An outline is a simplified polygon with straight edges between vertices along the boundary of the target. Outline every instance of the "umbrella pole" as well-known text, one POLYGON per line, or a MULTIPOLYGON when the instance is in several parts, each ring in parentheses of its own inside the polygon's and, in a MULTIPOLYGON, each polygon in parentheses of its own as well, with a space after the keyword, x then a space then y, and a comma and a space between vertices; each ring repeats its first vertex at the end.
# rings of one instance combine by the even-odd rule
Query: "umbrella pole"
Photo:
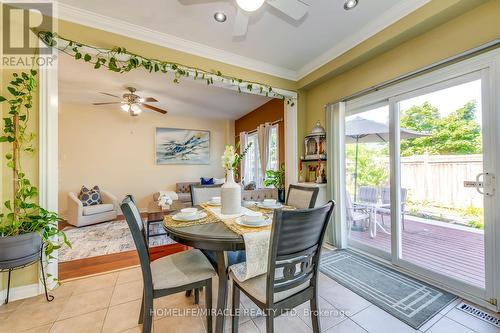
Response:
POLYGON ((354 183, 354 202, 356 202, 357 196, 357 187, 358 169, 358 146, 359 136, 356 136, 356 140, 355 157, 355 167, 354 178, 355 176, 354 183))

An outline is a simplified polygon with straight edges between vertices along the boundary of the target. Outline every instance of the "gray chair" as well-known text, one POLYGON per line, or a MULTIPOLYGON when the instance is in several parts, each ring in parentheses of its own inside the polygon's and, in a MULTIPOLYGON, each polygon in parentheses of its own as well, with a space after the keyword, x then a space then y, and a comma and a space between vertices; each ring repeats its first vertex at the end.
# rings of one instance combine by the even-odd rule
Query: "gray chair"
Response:
POLYGON ((221 196, 221 188, 222 184, 210 185, 205 185, 191 184, 191 202, 193 206, 209 201, 212 197, 221 196))
POLYGON ((370 216, 368 212, 365 211, 367 210, 361 209, 355 209, 351 199, 350 195, 347 191, 346 194, 346 220, 348 232, 348 238, 349 236, 350 238, 353 225, 354 224, 360 222, 369 222, 370 216))
POLYGON ((311 187, 294 185, 290 185, 288 191, 286 201, 286 205, 292 206, 299 209, 314 208, 315 206, 317 197, 319 192, 319 188, 315 187, 311 187))
POLYGON ((359 187, 357 196, 356 200, 361 202, 370 203, 377 203, 379 198, 379 190, 377 187, 369 186, 362 186, 360 187, 359 187))
POLYGON ((238 333, 239 317, 234 314, 239 314, 240 296, 240 291, 250 298, 266 315, 266 333, 274 333, 274 318, 287 311, 305 302, 310 301, 313 329, 315 333, 320 333, 320 322, 318 314, 318 271, 323 240, 327 226, 334 208, 334 202, 330 201, 323 206, 317 208, 302 210, 276 210, 273 217, 274 221, 271 233, 267 274, 263 275, 241 282, 237 280, 234 274, 230 273, 233 281, 232 318, 232 333, 238 333))
MULTIPOLYGON (((385 214, 390 216, 391 212, 390 205, 391 200, 390 199, 390 187, 384 187, 381 192, 381 197, 382 205, 377 209, 377 213, 380 214, 383 226, 385 223, 384 218, 385 214)), ((402 229, 405 230, 405 213, 406 205, 408 190, 405 188, 401 188, 401 213, 402 229)))
MULTIPOLYGON (((141 310, 139 318, 139 324, 143 324, 142 333, 150 333, 152 328, 153 299, 193 289, 197 290, 204 287, 206 288, 206 292, 207 322, 208 332, 212 332, 212 278, 216 273, 212 266, 200 250, 194 249, 174 254, 151 261, 146 243, 146 238, 142 221, 139 211, 129 196, 122 201, 121 208, 125 217, 134 240, 140 260, 143 279, 143 296, 141 310)), ((197 298, 195 302, 199 302, 197 298)))

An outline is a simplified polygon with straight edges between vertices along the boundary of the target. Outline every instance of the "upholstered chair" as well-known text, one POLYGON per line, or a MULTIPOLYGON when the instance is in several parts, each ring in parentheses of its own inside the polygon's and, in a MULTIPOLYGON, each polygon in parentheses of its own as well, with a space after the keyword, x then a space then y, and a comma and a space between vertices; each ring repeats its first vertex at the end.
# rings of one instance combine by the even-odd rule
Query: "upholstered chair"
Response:
POLYGON ((83 204, 76 193, 72 192, 68 193, 67 221, 68 223, 77 227, 81 227, 102 222, 115 220, 118 213, 118 205, 117 198, 109 192, 100 189, 102 204, 97 205, 83 206, 83 204))
POLYGON ((317 197, 319 192, 319 188, 315 187, 311 187, 294 185, 289 186, 288 194, 286 200, 286 205, 292 206, 299 209, 311 208, 315 207, 317 197))

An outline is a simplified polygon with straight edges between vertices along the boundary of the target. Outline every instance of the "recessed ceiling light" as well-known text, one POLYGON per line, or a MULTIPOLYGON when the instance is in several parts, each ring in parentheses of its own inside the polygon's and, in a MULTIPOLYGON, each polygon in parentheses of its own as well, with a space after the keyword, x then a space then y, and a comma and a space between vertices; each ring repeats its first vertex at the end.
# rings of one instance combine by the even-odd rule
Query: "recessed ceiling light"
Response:
POLYGON ((236 0, 237 3, 240 8, 248 12, 252 12, 255 11, 260 8, 263 4, 265 0, 236 0))
POLYGON ((227 17, 225 13, 221 12, 217 12, 214 14, 214 18, 217 22, 222 23, 226 21, 227 19, 227 17))
POLYGON ((346 10, 350 10, 356 7, 357 6, 359 1, 357 0, 346 0, 344 4, 344 9, 346 10))

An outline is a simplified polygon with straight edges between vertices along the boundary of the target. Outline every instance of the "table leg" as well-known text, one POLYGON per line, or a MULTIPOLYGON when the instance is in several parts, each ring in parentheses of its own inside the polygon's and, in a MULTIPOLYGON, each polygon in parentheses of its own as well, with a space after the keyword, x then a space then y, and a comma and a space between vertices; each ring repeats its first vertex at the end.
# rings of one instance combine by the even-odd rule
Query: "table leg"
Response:
POLYGON ((228 263, 226 253, 223 251, 216 251, 217 260, 218 280, 218 291, 216 324, 215 329, 215 333, 222 333, 224 330, 225 311, 227 307, 228 281, 227 268, 228 263))

